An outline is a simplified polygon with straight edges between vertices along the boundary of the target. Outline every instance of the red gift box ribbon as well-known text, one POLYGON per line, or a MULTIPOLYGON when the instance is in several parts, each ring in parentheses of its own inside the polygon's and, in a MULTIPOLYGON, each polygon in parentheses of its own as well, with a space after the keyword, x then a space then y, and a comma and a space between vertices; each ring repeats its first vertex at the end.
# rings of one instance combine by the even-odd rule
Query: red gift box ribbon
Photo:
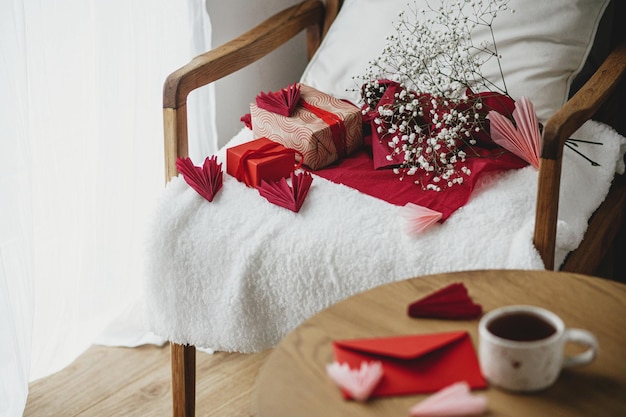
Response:
POLYGON ((303 160, 303 154, 297 150, 285 148, 280 144, 276 143, 269 143, 257 149, 250 149, 244 152, 240 159, 235 175, 236 179, 243 182, 248 185, 252 184, 250 174, 247 168, 247 163, 249 159, 254 159, 287 154, 294 152, 300 156, 300 161, 294 166, 293 171, 294 171, 301 167, 303 160), (274 152, 270 150, 278 147, 283 148, 274 152))
POLYGON ((345 157, 347 154, 346 143, 346 130, 344 121, 337 115, 333 113, 313 105, 300 98, 300 105, 320 118, 330 127, 333 141, 338 155, 340 157, 345 157))

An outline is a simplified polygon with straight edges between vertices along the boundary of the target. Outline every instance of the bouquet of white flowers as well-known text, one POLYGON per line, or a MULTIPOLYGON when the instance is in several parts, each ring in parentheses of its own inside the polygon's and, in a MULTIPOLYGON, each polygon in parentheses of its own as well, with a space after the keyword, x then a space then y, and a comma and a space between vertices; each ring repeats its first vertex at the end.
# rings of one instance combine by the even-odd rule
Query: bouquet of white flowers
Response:
POLYGON ((508 0, 486 0, 462 1, 442 1, 437 9, 415 10, 401 13, 395 26, 397 33, 387 38, 387 45, 379 57, 371 63, 362 80, 363 113, 371 120, 374 152, 386 152, 384 158, 402 177, 414 175, 414 182, 425 189, 439 191, 463 182, 472 173, 465 163, 467 158, 478 156, 495 158, 505 150, 493 144, 490 136, 488 115, 490 111, 495 111, 512 120, 515 102, 507 93, 504 75, 497 83, 481 76, 481 64, 491 59, 500 60, 492 28, 492 24, 498 13, 511 12, 507 6, 508 0), (492 34, 493 42, 476 45, 472 42, 472 31, 478 26, 486 26, 492 34), (491 150, 487 152, 476 152, 477 146, 491 150))

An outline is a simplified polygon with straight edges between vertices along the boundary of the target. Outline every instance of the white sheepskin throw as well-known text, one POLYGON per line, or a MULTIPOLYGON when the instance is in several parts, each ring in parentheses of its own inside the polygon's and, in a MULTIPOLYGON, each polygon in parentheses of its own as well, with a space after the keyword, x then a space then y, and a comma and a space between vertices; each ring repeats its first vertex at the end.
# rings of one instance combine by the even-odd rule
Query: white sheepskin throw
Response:
MULTIPOLYGON (((173 179, 164 190, 152 219, 147 244, 147 299, 149 324, 155 333, 173 342, 224 351, 253 352, 272 347, 293 328, 320 310, 351 295, 385 283, 427 274, 476 269, 543 269, 543 264, 532 243, 536 195, 537 171, 529 166, 524 169, 489 175, 479 184, 468 204, 456 212, 443 224, 437 224, 419 237, 407 233, 401 208, 363 194, 355 190, 315 177, 307 199, 298 214, 269 203, 254 190, 225 174, 223 188, 210 204, 178 177, 173 179)), ((604 124, 588 121, 573 137, 603 142, 603 146, 580 144, 579 150, 602 165, 595 167, 566 148, 562 176, 556 264, 562 263, 567 253, 578 246, 586 229, 588 219, 605 197, 615 172, 624 169, 622 162, 626 140, 604 124)), ((250 131, 244 129, 226 146, 231 146, 252 139, 250 131)), ((218 155, 219 161, 225 161, 223 148, 218 155)))

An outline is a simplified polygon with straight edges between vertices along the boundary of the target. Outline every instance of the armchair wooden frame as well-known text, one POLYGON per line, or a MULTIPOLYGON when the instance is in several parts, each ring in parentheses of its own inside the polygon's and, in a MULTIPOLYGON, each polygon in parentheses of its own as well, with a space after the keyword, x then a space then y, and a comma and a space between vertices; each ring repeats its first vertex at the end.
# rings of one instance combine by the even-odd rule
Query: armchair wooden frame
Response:
MULTIPOLYGON (((195 58, 169 76, 165 82, 163 97, 166 181, 177 175, 176 158, 188 156, 187 97, 191 91, 231 74, 263 57, 302 31, 306 30, 307 50, 309 58, 313 55, 341 7, 342 0, 305 0, 274 15, 246 33, 227 43, 195 58)), ((622 35, 609 56, 594 75, 545 125, 539 174, 534 243, 544 262, 546 269, 554 269, 557 222, 562 155, 566 139, 586 121, 593 117, 611 123, 604 115, 611 113, 620 97, 615 91, 624 87, 624 75, 626 71, 626 44, 622 35)), ((610 248, 626 218, 626 182, 622 176, 614 181, 609 195, 591 219, 584 241, 577 250, 571 253, 561 269, 567 271, 593 275, 606 252, 610 248)), ((173 413, 174 417, 193 417, 195 412, 195 347, 171 343, 173 413)))

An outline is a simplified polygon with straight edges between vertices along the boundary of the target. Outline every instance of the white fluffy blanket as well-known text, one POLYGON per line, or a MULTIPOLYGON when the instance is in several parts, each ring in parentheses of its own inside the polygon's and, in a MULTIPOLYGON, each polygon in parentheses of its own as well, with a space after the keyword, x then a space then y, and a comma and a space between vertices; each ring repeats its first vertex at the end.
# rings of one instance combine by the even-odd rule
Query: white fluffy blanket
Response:
MULTIPOLYGON (((253 352, 274 346, 283 336, 314 313, 348 296, 384 283, 431 273, 478 269, 543 269, 543 264, 532 244, 536 191, 537 171, 530 166, 519 170, 489 175, 478 186, 468 204, 456 212, 443 224, 438 224, 419 237, 406 233, 401 208, 363 194, 355 190, 315 177, 307 199, 298 214, 266 202, 258 193, 225 174, 223 188, 211 204, 203 199, 179 177, 172 180, 165 189, 155 212, 147 245, 147 268, 148 314, 151 330, 171 341, 226 351, 253 352)), ((601 141, 605 145, 581 145, 579 150, 602 165, 596 168, 569 150, 565 150, 558 231, 557 265, 580 243, 590 216, 605 197, 615 172, 623 169, 622 162, 626 140, 607 126, 594 122, 588 122, 575 134, 575 138, 601 141)), ((243 130, 226 146, 231 146, 252 139, 249 130, 243 130)), ((219 161, 224 161, 225 150, 218 154, 219 161)))

